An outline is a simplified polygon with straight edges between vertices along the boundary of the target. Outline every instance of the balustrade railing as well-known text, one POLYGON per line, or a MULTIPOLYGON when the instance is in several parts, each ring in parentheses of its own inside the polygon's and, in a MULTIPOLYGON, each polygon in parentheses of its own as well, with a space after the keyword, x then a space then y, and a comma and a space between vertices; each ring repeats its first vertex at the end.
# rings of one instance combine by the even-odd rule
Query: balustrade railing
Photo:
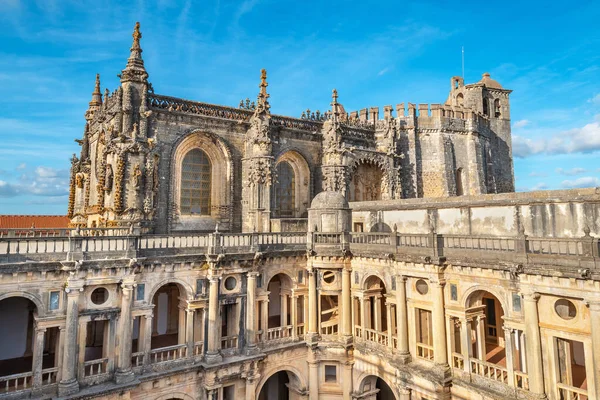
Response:
POLYGON ((529 390, 529 379, 527 374, 523 372, 519 371, 514 371, 515 381, 515 386, 520 389, 527 390, 529 390))
POLYGON ((195 342, 193 348, 193 352, 194 356, 198 357, 199 356, 203 356, 204 354, 204 342, 202 341, 197 341, 199 342, 195 342))
POLYGON ((355 337, 360 338, 362 338, 362 326, 356 325, 355 325, 354 329, 354 333, 355 337))
POLYGON ((187 357, 187 344, 180 344, 161 348, 153 349, 150 352, 150 363, 155 364, 170 361, 178 360, 187 357))
POLYGON ((508 373, 507 369, 498 365, 494 364, 484 361, 476 359, 470 359, 470 367, 472 373, 503 383, 508 383, 508 373))
POLYGON ((273 340, 291 337, 292 335, 292 331, 293 327, 292 325, 288 325, 288 326, 277 327, 268 329, 267 332, 267 340, 273 340))
POLYGON ((434 357, 434 350, 432 345, 429 345, 421 343, 416 343, 417 357, 423 359, 431 361, 433 361, 434 357))
POLYGON ((303 323, 302 324, 298 324, 296 327, 296 333, 299 338, 303 338, 305 334, 305 327, 303 323))
POLYGON ((27 373, 22 373, 5 376, 0 376, 0 393, 5 393, 24 390, 30 389, 32 386, 33 375, 32 372, 25 372, 27 373))
POLYGON ((322 233, 314 232, 313 235, 313 243, 318 244, 340 244, 341 242, 341 234, 339 233, 322 233))
POLYGON ((336 324, 332 325, 324 326, 321 327, 321 334, 324 335, 337 335, 338 331, 338 325, 336 324))
POLYGON ((133 353, 132 354, 132 365, 134 368, 137 367, 142 367, 144 364, 145 356, 145 352, 135 352, 133 353))
POLYGON ((480 250, 495 251, 515 251, 515 238, 503 237, 483 237, 473 236, 451 235, 443 235, 443 247, 450 249, 480 250))
POLYGON ((386 346, 388 345, 388 335, 385 333, 376 331, 376 330, 365 328, 363 328, 365 333, 365 340, 373 342, 386 346))
POLYGON ((104 374, 108 372, 108 364, 109 358, 104 358, 100 359, 86 361, 83 364, 83 376, 86 377, 99 375, 104 374))
POLYGON ((58 367, 54 367, 50 368, 47 368, 42 370, 42 385, 49 385, 57 383, 57 381, 58 367))
POLYGON ((238 335, 230 335, 232 336, 227 336, 221 337, 221 349, 236 349, 238 346, 238 335))
POLYGON ((463 370, 464 368, 464 359, 463 355, 459 353, 453 352, 452 355, 452 367, 458 369, 463 370))
POLYGON ((586 390, 561 383, 557 383, 557 386, 559 394, 559 398, 562 400, 589 400, 588 394, 586 390))

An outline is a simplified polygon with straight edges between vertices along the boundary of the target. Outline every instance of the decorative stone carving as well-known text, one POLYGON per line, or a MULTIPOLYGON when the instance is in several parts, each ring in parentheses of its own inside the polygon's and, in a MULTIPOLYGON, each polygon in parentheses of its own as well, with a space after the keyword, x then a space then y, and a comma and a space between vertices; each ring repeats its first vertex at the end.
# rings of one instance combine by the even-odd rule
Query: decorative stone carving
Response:
POLYGON ((269 185, 273 182, 274 178, 274 172, 272 166, 272 158, 253 158, 248 165, 249 170, 248 173, 248 185, 269 185))
POLYGON ((134 189, 138 190, 141 188, 142 184, 142 174, 140 166, 140 164, 135 164, 132 174, 131 183, 134 189))
POLYGON ((109 193, 112 191, 113 183, 113 172, 112 165, 108 164, 106 168, 104 191, 109 193))

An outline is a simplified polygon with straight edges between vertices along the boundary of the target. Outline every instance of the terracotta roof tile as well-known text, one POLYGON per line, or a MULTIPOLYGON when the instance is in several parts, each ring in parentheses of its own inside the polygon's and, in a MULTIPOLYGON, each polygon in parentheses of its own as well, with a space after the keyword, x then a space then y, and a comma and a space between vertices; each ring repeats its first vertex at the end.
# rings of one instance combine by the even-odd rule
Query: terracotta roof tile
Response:
POLYGON ((38 215, 0 215, 0 228, 5 229, 13 229, 24 228, 29 229, 33 227, 38 229, 51 228, 67 228, 69 223, 69 218, 66 216, 38 215))

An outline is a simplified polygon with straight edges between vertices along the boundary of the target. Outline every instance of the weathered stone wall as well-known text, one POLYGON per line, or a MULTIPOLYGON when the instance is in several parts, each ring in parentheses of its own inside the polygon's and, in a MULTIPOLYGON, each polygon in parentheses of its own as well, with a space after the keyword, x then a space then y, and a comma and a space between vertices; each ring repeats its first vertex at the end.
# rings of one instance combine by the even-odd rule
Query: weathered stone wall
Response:
POLYGON ((395 227, 399 233, 427 233, 433 230, 441 234, 495 236, 517 236, 523 231, 525 235, 537 237, 582 237, 588 227, 592 236, 600 236, 600 193, 596 188, 568 190, 532 192, 430 199, 425 203, 416 199, 393 201, 351 203, 354 223, 363 223, 365 231, 382 229, 382 223, 391 231, 395 227))

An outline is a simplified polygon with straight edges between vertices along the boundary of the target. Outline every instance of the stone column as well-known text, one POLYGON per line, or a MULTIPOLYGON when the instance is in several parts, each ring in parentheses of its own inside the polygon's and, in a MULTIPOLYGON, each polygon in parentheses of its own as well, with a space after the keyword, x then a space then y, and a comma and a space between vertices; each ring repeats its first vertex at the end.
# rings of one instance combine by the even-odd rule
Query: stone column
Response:
POLYGON ((291 336, 294 341, 297 337, 297 295, 294 293, 292 293, 291 300, 291 321, 292 329, 291 336))
POLYGON ((381 300, 381 296, 378 295, 373 297, 374 305, 374 329, 377 333, 382 331, 382 317, 381 300))
POLYGON ((308 292, 309 302, 309 318, 308 331, 309 335, 317 335, 318 333, 317 328, 318 330, 317 313, 318 313, 317 306, 317 299, 316 280, 317 272, 311 269, 308 276, 309 282, 308 292))
POLYGON ((406 292, 406 276, 399 275, 397 279, 396 299, 397 307, 398 344, 398 349, 400 356, 405 358, 410 356, 408 336, 408 320, 407 315, 406 292))
POLYGON ((485 343, 485 315, 477 315, 477 329, 476 333, 477 341, 477 353, 478 351, 477 357, 482 361, 486 361, 486 352, 487 354, 485 343))
POLYGON ((341 332, 342 336, 348 337, 352 336, 352 315, 351 286, 351 270, 345 267, 342 271, 342 315, 343 319, 341 328, 341 332))
POLYGON ((590 397, 600 399, 600 301, 589 302, 591 330, 592 358, 593 362, 592 365, 594 373, 592 379, 594 382, 595 393, 587 393, 590 397))
POLYGON ((445 282, 441 281, 437 282, 431 282, 434 293, 433 316, 433 322, 432 327, 433 333, 434 355, 434 361, 438 364, 448 364, 446 331, 444 301, 444 288, 445 282))
POLYGON ((524 307, 525 327, 528 375, 529 380, 530 392, 543 397, 545 390, 544 386, 543 365, 541 346, 541 341, 539 327, 539 319, 537 303, 540 297, 539 293, 529 293, 524 295, 524 307))
POLYGON ((186 336, 187 352, 187 357, 194 357, 194 349, 195 345, 194 336, 194 328, 196 309, 185 309, 186 323, 186 328, 185 332, 186 336))
POLYGON ((461 326, 461 350, 464 362, 464 370, 466 373, 470 373, 470 359, 472 354, 471 329, 471 320, 464 318, 460 318, 461 326))
POLYGON ((399 400, 411 400, 411 389, 404 387, 403 387, 399 389, 399 400))
POLYGON ((392 326, 393 326, 392 322, 391 313, 391 304, 387 302, 387 298, 386 300, 386 312, 387 326, 388 346, 391 349, 393 349, 393 331, 392 326))
POLYGON ((178 319, 178 325, 177 329, 178 337, 178 343, 176 344, 181 344, 185 343, 186 337, 186 305, 181 302, 180 303, 177 310, 179 314, 178 319))
POLYGON ((65 340, 65 334, 66 328, 63 326, 59 326, 59 333, 58 344, 56 349, 55 360, 55 364, 58 368, 56 380, 59 382, 62 380, 62 366, 64 354, 65 340))
POLYGON ((218 326, 219 301, 218 296, 218 289, 219 279, 216 275, 209 278, 210 283, 209 288, 209 299, 208 332, 208 343, 206 355, 205 357, 207 362, 219 362, 223 359, 219 352, 220 332, 220 326, 218 326))
POLYGON ((119 347, 117 371, 115 375, 115 380, 117 384, 128 382, 134 379, 131 363, 132 345, 132 304, 133 282, 123 282, 121 286, 122 291, 121 300, 121 309, 119 321, 119 336, 118 334, 119 347))
POLYGON ((248 272, 247 275, 246 317, 245 326, 246 324, 246 340, 247 352, 253 351, 256 347, 256 331, 255 322, 256 300, 256 281, 258 274, 257 272, 248 272))
POLYGON ((59 396, 64 397, 79 391, 79 385, 77 379, 77 368, 78 324, 78 302, 80 291, 83 291, 83 287, 67 287, 65 290, 67 294, 65 333, 65 343, 62 367, 62 379, 58 386, 59 396))
POLYGON ((280 311, 280 327, 284 327, 288 325, 288 297, 286 294, 282 294, 281 296, 280 311))
POLYGON ((508 376, 508 383, 511 387, 515 387, 514 363, 514 359, 513 330, 508 327, 503 327, 505 340, 505 345, 506 365, 508 376))
POLYGON ((367 337, 365 329, 367 328, 367 324, 366 320, 367 316, 366 309, 367 302, 365 301, 364 294, 360 297, 361 326, 362 328, 361 332, 362 336, 362 338, 366 340, 367 337))
POLYGON ((45 336, 46 328, 35 327, 35 340, 33 344, 32 364, 33 382, 33 386, 34 392, 42 386, 42 376, 43 360, 44 340, 45 336))
POLYGON ((262 341, 264 342, 268 340, 268 334, 267 334, 269 318, 268 305, 268 300, 264 300, 262 303, 262 323, 263 325, 261 329, 262 331, 262 341))
POLYGON ((144 356, 143 363, 145 367, 150 365, 151 346, 152 334, 154 330, 153 314, 144 315, 143 338, 142 348, 140 347, 144 352, 144 356))
POLYGON ((245 400, 256 400, 257 397, 256 392, 258 380, 258 378, 253 375, 251 376, 247 376, 246 378, 245 395, 245 400))

